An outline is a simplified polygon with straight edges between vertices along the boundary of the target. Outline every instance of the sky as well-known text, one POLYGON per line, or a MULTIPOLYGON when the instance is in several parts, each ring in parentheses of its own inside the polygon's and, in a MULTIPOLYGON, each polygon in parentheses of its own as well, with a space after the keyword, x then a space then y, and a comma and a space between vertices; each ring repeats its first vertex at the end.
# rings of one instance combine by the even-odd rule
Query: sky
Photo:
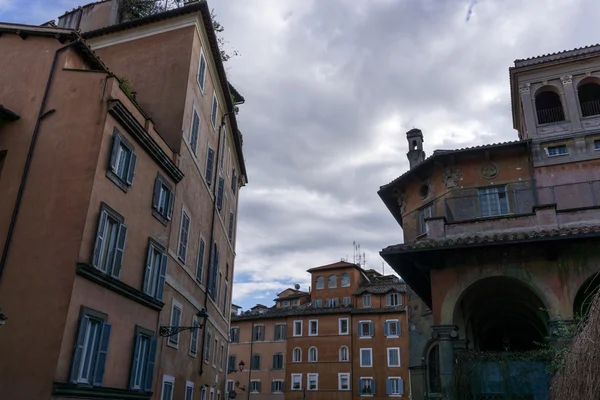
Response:
MULTIPOLYGON (((345 259, 354 260, 354 241, 366 255, 366 267, 383 271, 380 249, 402 242, 402 231, 377 195, 377 189, 408 170, 406 132, 415 126, 423 131, 427 156, 437 149, 449 149, 518 139, 512 126, 508 69, 515 60, 592 44, 600 41, 597 25, 600 2, 590 0, 208 0, 225 29, 223 35, 240 55, 225 63, 230 81, 247 100, 240 108, 238 123, 244 138, 244 153, 250 182, 240 192, 233 302, 247 309, 257 303, 271 305, 277 293, 297 283, 306 291, 310 283, 307 269, 345 259)), ((87 0, 0 0, 0 21, 39 24, 55 18, 87 0)), ((385 273, 393 272, 386 264, 385 273)))

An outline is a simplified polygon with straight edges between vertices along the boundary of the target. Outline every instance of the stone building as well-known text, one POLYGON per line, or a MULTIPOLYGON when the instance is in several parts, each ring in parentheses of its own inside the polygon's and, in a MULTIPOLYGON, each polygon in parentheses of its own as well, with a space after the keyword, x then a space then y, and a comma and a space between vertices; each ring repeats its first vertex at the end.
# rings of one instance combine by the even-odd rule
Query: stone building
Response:
POLYGON ((239 190, 247 181, 235 110, 244 99, 227 81, 206 1, 191 2, 180 8, 128 21, 121 1, 105 0, 75 9, 43 27, 1 24, 0 129, 0 184, 5 201, 0 204, 0 236, 3 246, 0 268, 0 306, 9 319, 0 331, 0 397, 26 399, 56 398, 203 399, 220 400, 225 390, 232 280, 234 265, 239 190))
POLYGON ((384 276, 373 270, 366 271, 357 265, 342 261, 310 269, 312 290, 303 293, 298 287, 281 292, 275 300, 276 305, 270 308, 260 305, 232 319, 231 323, 228 388, 236 391, 241 398, 266 399, 355 399, 363 397, 386 398, 409 394, 407 320, 404 306, 406 285, 394 276, 384 276))
MULTIPOLYGON (((599 280, 594 278, 600 269, 598 242, 600 229, 600 45, 583 48, 517 61, 510 70, 513 122, 518 134, 517 141, 452 150, 437 150, 427 159, 423 151, 424 134, 416 128, 407 133, 410 170, 380 189, 379 195, 404 231, 405 243, 389 246, 380 253, 412 289, 408 295, 411 350, 412 399, 447 397, 451 394, 455 355, 461 351, 515 352, 536 349, 537 344, 556 334, 557 322, 585 312, 589 295, 597 289, 599 280)), ((542 389, 516 385, 506 374, 499 378, 496 394, 520 393, 529 396, 539 396, 548 391, 546 377, 539 373, 542 389)), ((490 395, 492 389, 484 385, 471 388, 473 397, 490 395)), ((529 383, 536 380, 524 374, 529 383)))

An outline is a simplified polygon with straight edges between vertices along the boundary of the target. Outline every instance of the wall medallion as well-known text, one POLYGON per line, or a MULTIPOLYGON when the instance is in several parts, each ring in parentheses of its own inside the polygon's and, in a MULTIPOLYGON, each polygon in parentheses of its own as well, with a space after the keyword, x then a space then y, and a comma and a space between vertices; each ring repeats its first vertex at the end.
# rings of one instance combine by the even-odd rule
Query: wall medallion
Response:
POLYGON ((481 168, 481 176, 486 179, 492 179, 499 175, 499 168, 497 164, 493 162, 486 162, 488 163, 483 164, 481 168))

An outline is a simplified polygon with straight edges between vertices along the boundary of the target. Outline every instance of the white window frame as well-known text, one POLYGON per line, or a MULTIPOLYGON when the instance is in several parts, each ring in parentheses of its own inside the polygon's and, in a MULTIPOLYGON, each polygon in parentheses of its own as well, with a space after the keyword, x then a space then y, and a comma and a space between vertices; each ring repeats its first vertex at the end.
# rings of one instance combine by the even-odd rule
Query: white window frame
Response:
POLYGON ((281 385, 281 390, 276 391, 272 391, 272 393, 283 393, 285 389, 284 386, 284 380, 280 379, 273 379, 272 382, 279 382, 281 385))
POLYGON ((293 336, 296 337, 300 337, 302 336, 303 326, 303 320, 294 320, 293 331, 293 336), (297 323, 301 324, 300 325, 300 332, 298 333, 297 334, 296 327, 297 323))
POLYGON ((190 241, 189 242, 190 236, 190 232, 192 224, 190 214, 186 208, 182 206, 179 228, 177 246, 177 259, 184 264, 186 264, 188 250, 190 241), (186 241, 185 246, 185 251, 182 258, 180 255, 180 250, 182 238, 182 231, 184 218, 184 214, 188 219, 189 223, 188 224, 186 241))
POLYGON ((338 334, 341 335, 349 335, 349 319, 347 318, 339 318, 338 321, 338 334), (342 329, 342 321, 345 321, 346 323, 346 332, 343 332, 342 329))
POLYGON ((321 277, 317 277, 315 281, 315 289, 318 290, 323 290, 325 287, 325 277, 323 276, 319 276, 321 277), (322 279, 322 283, 321 288, 319 284, 319 279, 322 279))
POLYGON ((221 400, 221 391, 219 390, 217 390, 217 400, 221 400))
POLYGON ((360 367, 367 367, 365 368, 373 367, 373 353, 372 348, 360 348, 359 356, 360 360, 360 367), (370 365, 365 365, 363 362, 363 350, 368 350, 370 354, 370 365))
POLYGON ((370 325, 373 322, 370 320, 361 320, 360 322, 359 320, 360 329, 359 327, 360 331, 359 333, 358 331, 359 339, 366 339, 373 338, 373 333, 375 332, 371 332, 370 325), (362 324, 369 324, 369 332, 372 333, 368 336, 363 336, 362 333, 362 324))
POLYGON ((199 143, 200 141, 200 134, 202 121, 200 115, 199 111, 196 107, 196 105, 193 105, 191 118, 189 132, 187 139, 191 152, 195 158, 197 156, 199 143), (192 142, 193 125, 194 121, 194 116, 197 116, 199 121, 198 126, 197 136, 195 142, 195 148, 192 142))
POLYGON ((318 320, 312 319, 314 320, 309 320, 309 323, 308 336, 318 336, 318 320), (315 325, 316 329, 316 333, 311 333, 313 324, 315 325))
MULTIPOLYGON (((400 337, 400 321, 397 319, 393 319, 389 320, 386 320, 385 323, 394 322, 396 323, 398 329, 397 330, 398 335, 392 335, 390 334, 386 337, 391 338, 396 338, 400 337)), ((388 328, 388 334, 389 332, 389 326, 388 328)))
POLYGON ((186 381, 184 396, 184 399, 186 400, 194 400, 194 389, 195 385, 194 382, 188 381, 186 381), (191 389, 191 398, 189 399, 187 397, 187 392, 189 386, 191 389))
MULTIPOLYGON (((403 381, 402 377, 398 376, 391 376, 386 378, 389 380, 393 380, 392 379, 403 381)), ((392 397, 401 397, 404 395, 402 394, 390 394, 387 396, 392 397)))
POLYGON ((362 308, 371 308, 372 304, 372 298, 370 293, 366 293, 362 295, 362 308), (367 298, 369 299, 368 304, 369 305, 365 305, 365 299, 367 298))
POLYGON ((290 382, 291 386, 290 385, 292 391, 302 390, 303 386, 302 385, 302 373, 292 373, 291 376, 290 382), (294 382, 295 378, 300 378, 298 379, 299 383, 299 388, 294 389, 294 382))
MULTIPOLYGON (((257 382, 262 386, 261 381, 260 379, 251 379, 250 382, 250 387, 248 389, 249 393, 260 393, 260 391, 252 390, 251 391, 252 383, 257 382)), ((261 388, 262 390, 262 387, 261 388)))
POLYGON ((351 389, 351 378, 350 373, 338 373, 338 390, 343 391, 350 391, 351 389), (346 377, 348 381, 348 388, 344 389, 343 387, 342 389, 342 377, 346 377))
POLYGON ((206 82, 206 77, 208 69, 208 64, 202 48, 200 50, 199 64, 198 68, 198 72, 196 75, 197 84, 198 84, 201 93, 203 96, 206 82), (204 68, 204 73, 202 77, 202 83, 199 82, 198 78, 200 67, 201 67, 202 59, 204 59, 205 69, 204 68))
POLYGON ((175 379, 173 376, 167 375, 163 375, 161 386, 161 395, 160 399, 163 400, 172 400, 175 388, 174 381, 175 383, 175 379), (170 383, 172 388, 171 393, 170 399, 165 399, 164 396, 165 383, 170 383))
POLYGON ((302 349, 299 347, 295 347, 292 352, 292 362, 302 362, 302 349), (295 359, 294 355, 296 350, 299 350, 299 355, 300 355, 298 359, 295 359))
POLYGON ((211 104, 211 111, 210 118, 212 127, 216 130, 218 119, 219 105, 219 101, 215 91, 213 91, 213 98, 211 104), (216 108, 215 112, 214 121, 213 120, 213 106, 215 102, 216 100, 216 108))
POLYGON ((215 389, 214 388, 210 388, 210 400, 214 400, 215 389))
POLYGON ((307 373, 307 390, 310 391, 316 391, 318 390, 319 382, 319 374, 317 373, 307 373), (311 379, 312 378, 316 378, 315 382, 316 384, 314 389, 311 389, 310 385, 311 379))
POLYGON ((207 391, 206 387, 202 387, 200 390, 200 400, 207 400, 207 391))
POLYGON ((339 361, 342 362, 348 362, 350 357, 349 354, 349 350, 348 346, 344 345, 341 345, 338 351, 339 361), (345 349, 346 349, 346 353, 347 357, 344 361, 344 359, 342 359, 342 350, 345 349))
POLYGON ((192 320, 192 326, 197 326, 197 328, 190 331, 190 339, 189 352, 188 354, 193 357, 196 358, 196 357, 198 353, 199 333, 199 323, 196 315, 193 315, 192 320), (194 336, 196 339, 196 347, 195 352, 192 352, 192 345, 194 336))
POLYGON ((345 273, 343 274, 342 274, 340 279, 341 283, 341 287, 350 287, 351 285, 351 277, 349 273, 345 273), (344 280, 343 280, 346 275, 348 277, 348 281, 347 284, 344 284, 344 280))
MULTIPOLYGON (((374 378, 371 376, 367 377, 359 377, 359 380, 363 380, 367 379, 371 380, 371 385, 373 385, 374 378)), ((359 393, 359 396, 366 397, 373 397, 373 394, 365 394, 359 393)))
POLYGON ((226 389, 227 395, 230 391, 235 390, 235 385, 234 387, 235 381, 233 380, 227 380, 226 385, 226 389), (231 390, 230 388, 231 385, 231 390))
POLYGON ((386 353, 387 351, 387 363, 388 367, 399 367, 401 366, 401 362, 400 357, 401 356, 399 347, 388 347, 386 353), (393 351, 397 351, 398 355, 398 365, 391 365, 390 362, 390 353, 393 351))
POLYGON ((307 361, 310 362, 318 362, 318 350, 316 346, 311 346, 308 350, 307 361), (311 350, 314 349, 314 352, 315 356, 313 360, 311 360, 311 350))
POLYGON ((233 341, 233 337, 230 338, 231 342, 231 344, 239 344, 240 342, 240 330, 239 326, 234 326, 230 327, 230 332, 232 332, 234 329, 237 333, 237 341, 233 341))
POLYGON ((396 292, 391 292, 386 295, 386 306, 391 307, 399 306, 402 305, 402 301, 400 293, 396 292), (392 304, 392 296, 396 296, 397 300, 396 303, 398 304, 392 304))
POLYGON ((565 156, 570 154, 568 146, 564 143, 560 143, 562 144, 547 145, 549 146, 545 147, 546 153, 548 157, 554 157, 565 156), (563 149, 564 147, 565 152, 557 152, 553 154, 551 154, 551 148, 552 150, 553 151, 559 149, 563 149))
POLYGON ((266 338, 265 337, 265 325, 263 324, 257 324, 253 326, 252 331, 252 342, 264 342, 266 338), (254 335, 255 331, 255 328, 261 328, 260 332, 262 333, 262 339, 259 339, 257 336, 256 340, 254 335))
MULTIPOLYGON (((183 311, 184 313, 183 307, 181 303, 175 299, 172 299, 171 309, 169 316, 169 326, 180 326, 183 319, 183 311), (176 306, 180 310, 180 314, 178 324, 174 325, 172 320, 173 316, 173 311, 176 306)), ((167 341, 167 345, 176 349, 180 348, 179 347, 180 339, 180 332, 175 335, 170 336, 167 341)))

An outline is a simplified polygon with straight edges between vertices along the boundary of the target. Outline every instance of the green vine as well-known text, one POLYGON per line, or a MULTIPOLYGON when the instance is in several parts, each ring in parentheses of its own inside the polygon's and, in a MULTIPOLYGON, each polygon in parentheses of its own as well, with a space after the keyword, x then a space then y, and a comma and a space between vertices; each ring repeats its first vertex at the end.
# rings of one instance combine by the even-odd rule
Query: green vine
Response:
POLYGON ((123 76, 118 78, 120 87, 123 91, 128 97, 133 97, 133 93, 130 86, 130 82, 127 77, 123 76))

